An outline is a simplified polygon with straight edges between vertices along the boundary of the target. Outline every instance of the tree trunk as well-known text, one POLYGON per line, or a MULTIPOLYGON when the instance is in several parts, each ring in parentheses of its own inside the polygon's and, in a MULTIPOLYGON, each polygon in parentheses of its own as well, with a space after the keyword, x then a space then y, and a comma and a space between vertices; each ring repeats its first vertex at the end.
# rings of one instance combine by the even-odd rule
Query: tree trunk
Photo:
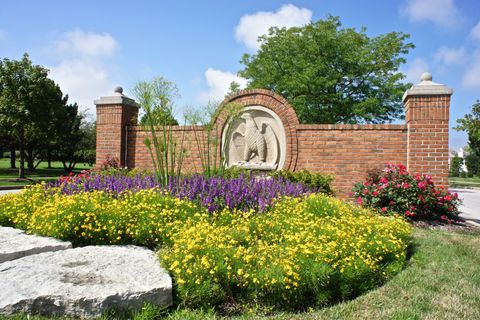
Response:
POLYGON ((25 161, 24 142, 24 138, 22 135, 19 140, 19 145, 20 159, 19 174, 19 178, 24 179, 25 177, 25 161))
POLYGON ((15 144, 12 142, 10 145, 10 165, 11 169, 16 169, 16 155, 15 144))
POLYGON ((49 169, 53 168, 51 166, 51 150, 49 147, 47 150, 47 155, 48 169, 49 169))
POLYGON ((31 173, 33 172, 35 168, 34 164, 35 156, 34 152, 31 148, 29 151, 27 147, 26 154, 25 152, 26 156, 28 172, 31 173))

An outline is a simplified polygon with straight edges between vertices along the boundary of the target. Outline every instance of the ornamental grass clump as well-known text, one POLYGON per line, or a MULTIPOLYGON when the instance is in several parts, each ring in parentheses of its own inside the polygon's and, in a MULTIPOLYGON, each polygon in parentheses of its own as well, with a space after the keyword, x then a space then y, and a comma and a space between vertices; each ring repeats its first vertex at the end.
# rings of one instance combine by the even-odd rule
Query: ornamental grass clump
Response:
POLYGON ((458 219, 460 201, 456 193, 451 193, 441 187, 436 187, 431 176, 418 174, 413 175, 407 171, 404 165, 387 163, 386 167, 381 171, 371 171, 366 181, 362 183, 357 183, 353 189, 353 195, 357 203, 363 206, 374 208, 385 214, 390 214, 397 213, 403 215, 411 220, 437 220, 451 223, 458 219))
POLYGON ((173 246, 160 251, 161 261, 174 277, 177 288, 177 295, 183 305, 190 307, 202 307, 221 306, 225 304, 259 304, 271 307, 304 310, 311 306, 320 306, 356 296, 380 284, 403 268, 406 258, 406 250, 411 234, 411 227, 399 216, 381 216, 324 195, 311 195, 305 199, 289 198, 281 200, 266 214, 258 216, 254 210, 243 212, 224 210, 212 216, 200 219, 182 229, 172 237, 173 246))

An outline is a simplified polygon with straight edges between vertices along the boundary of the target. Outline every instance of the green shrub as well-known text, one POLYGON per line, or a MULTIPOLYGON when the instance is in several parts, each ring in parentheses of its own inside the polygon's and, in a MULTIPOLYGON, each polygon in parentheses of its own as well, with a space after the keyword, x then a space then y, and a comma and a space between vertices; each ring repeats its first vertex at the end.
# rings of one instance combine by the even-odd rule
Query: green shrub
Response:
POLYGON ((388 164, 382 171, 370 171, 368 175, 367 181, 355 185, 353 189, 353 195, 357 203, 364 206, 378 209, 381 213, 390 214, 395 213, 403 215, 409 219, 424 220, 439 220, 447 222, 452 222, 457 219, 459 213, 458 208, 461 202, 456 193, 451 193, 441 187, 436 188, 430 175, 410 174, 402 164, 388 164))

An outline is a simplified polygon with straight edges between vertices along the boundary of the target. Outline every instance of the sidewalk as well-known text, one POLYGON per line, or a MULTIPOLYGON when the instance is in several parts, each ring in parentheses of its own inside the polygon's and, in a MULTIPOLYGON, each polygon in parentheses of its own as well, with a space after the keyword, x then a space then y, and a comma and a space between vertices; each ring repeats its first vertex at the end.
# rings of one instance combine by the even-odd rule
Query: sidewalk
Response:
POLYGON ((461 211, 460 217, 475 223, 480 226, 480 190, 476 189, 470 189, 451 188, 449 191, 458 193, 459 198, 464 201, 460 208, 460 213, 461 211))

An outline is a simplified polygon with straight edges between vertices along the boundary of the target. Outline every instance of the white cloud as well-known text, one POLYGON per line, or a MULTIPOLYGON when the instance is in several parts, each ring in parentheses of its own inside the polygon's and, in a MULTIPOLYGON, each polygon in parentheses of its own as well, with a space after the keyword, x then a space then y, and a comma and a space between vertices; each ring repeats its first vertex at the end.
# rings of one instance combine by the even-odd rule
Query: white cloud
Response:
POLYGON ((472 40, 477 41, 480 45, 480 20, 472 29, 470 32, 469 36, 472 40))
POLYGON ((303 8, 299 8, 291 4, 286 4, 275 12, 266 12, 262 11, 247 15, 242 16, 235 30, 235 36, 238 42, 242 42, 250 49, 254 51, 259 49, 260 45, 257 40, 259 36, 267 34, 269 28, 275 26, 288 28, 307 24, 311 21, 312 13, 309 9, 303 8))
POLYGON ((109 33, 101 33, 101 34, 90 32, 85 32, 77 28, 76 30, 66 33, 64 37, 56 42, 56 46, 55 50, 57 53, 85 57, 108 57, 113 55, 118 46, 116 41, 109 33))
POLYGON ((112 93, 115 83, 112 78, 113 68, 112 64, 107 60, 113 58, 118 48, 118 43, 110 34, 87 32, 78 29, 67 33, 51 45, 49 50, 58 63, 50 67, 50 77, 58 83, 63 93, 69 95, 69 103, 77 102, 82 111, 86 111, 89 115, 95 114, 95 110, 93 100, 112 93))
POLYGON ((420 78, 423 73, 428 71, 429 70, 428 63, 422 58, 417 58, 407 65, 406 69, 400 71, 406 75, 406 77, 405 81, 410 83, 417 84, 420 82, 420 78))
POLYGON ((455 5, 455 0, 407 0, 405 5, 402 9, 402 13, 406 15, 411 22, 422 22, 426 21, 431 22, 441 27, 452 27, 457 25, 463 21, 463 18, 459 11, 455 5))
POLYGON ((462 81, 462 87, 468 89, 473 89, 477 90, 480 89, 480 50, 477 50, 474 54, 473 61, 471 65, 467 68, 464 74, 462 81))
POLYGON ((197 99, 201 104, 206 103, 210 101, 219 101, 223 99, 229 90, 230 84, 234 81, 238 83, 242 89, 247 85, 247 80, 232 73, 211 68, 208 68, 205 73, 205 77, 209 88, 207 91, 202 92, 198 95, 197 99))
POLYGON ((434 57, 434 62, 439 63, 450 65, 455 64, 462 64, 466 62, 468 58, 467 52, 464 47, 457 48, 453 48, 442 46, 435 52, 434 57))
POLYGON ((93 100, 106 95, 113 93, 114 84, 109 80, 108 68, 97 62, 78 59, 63 60, 58 66, 50 67, 50 77, 59 84, 63 93, 69 95, 69 103, 77 102, 82 110, 92 115, 95 113, 93 100))

